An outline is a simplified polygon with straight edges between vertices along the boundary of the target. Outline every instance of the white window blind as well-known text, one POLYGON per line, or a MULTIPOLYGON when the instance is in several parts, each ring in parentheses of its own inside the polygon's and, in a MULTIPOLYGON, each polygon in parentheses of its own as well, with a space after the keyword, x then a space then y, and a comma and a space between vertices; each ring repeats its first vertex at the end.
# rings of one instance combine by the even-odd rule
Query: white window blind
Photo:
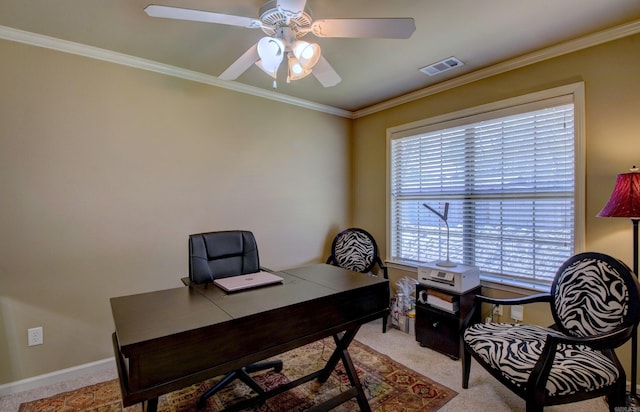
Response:
POLYGON ((575 226, 575 167, 574 104, 571 97, 565 96, 482 113, 392 135, 390 149, 390 260, 417 264, 446 258, 446 226, 435 214, 424 207, 425 203, 437 210, 444 212, 445 202, 449 203, 448 223, 450 232, 449 255, 454 262, 479 266, 483 275, 509 281, 515 284, 548 285, 561 263, 574 253, 575 226))

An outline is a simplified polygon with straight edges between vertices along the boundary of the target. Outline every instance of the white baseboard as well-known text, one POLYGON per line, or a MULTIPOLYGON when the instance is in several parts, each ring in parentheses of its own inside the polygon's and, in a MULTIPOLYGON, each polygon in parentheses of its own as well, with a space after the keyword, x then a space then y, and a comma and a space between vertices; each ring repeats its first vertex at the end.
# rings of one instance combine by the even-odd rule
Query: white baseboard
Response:
MULTIPOLYGON (((15 394, 21 392, 46 386, 77 378, 86 375, 96 374, 109 369, 116 370, 115 357, 105 359, 85 364, 53 372, 9 383, 0 385, 0 397, 15 394)), ((631 382, 627 381, 627 388, 629 388, 631 382)), ((640 386, 637 392, 640 393, 640 386)))
POLYGON ((107 369, 116 369, 115 358, 111 357, 106 359, 85 364, 53 372, 21 380, 0 385, 0 397, 50 385, 73 379, 86 375, 96 374, 107 369))

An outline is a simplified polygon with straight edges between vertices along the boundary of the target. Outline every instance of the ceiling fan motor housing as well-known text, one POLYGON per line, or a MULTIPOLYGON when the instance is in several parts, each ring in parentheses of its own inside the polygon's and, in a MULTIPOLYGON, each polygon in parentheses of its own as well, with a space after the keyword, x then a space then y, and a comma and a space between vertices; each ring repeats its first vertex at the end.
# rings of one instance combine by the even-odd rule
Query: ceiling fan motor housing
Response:
POLYGON ((266 24, 262 26, 263 32, 269 36, 277 36, 282 33, 281 27, 289 27, 296 38, 301 38, 309 32, 312 21, 311 10, 307 8, 297 15, 291 15, 287 13, 283 13, 277 6, 278 0, 271 0, 266 3, 260 8, 259 13, 260 19, 266 24))

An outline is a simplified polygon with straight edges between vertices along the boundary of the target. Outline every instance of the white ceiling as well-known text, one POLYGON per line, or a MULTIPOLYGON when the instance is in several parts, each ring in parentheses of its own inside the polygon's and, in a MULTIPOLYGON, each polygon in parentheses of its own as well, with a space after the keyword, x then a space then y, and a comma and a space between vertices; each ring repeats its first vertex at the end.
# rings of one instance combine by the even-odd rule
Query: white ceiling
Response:
MULTIPOLYGON (((313 18, 411 17, 415 19, 416 30, 409 40, 374 39, 315 38, 324 56, 343 79, 337 86, 324 89, 313 76, 289 83, 279 80, 276 92, 289 96, 350 111, 355 111, 529 53, 603 30, 640 20, 640 0, 307 0, 307 7, 312 10, 313 18), (431 78, 417 70, 453 55, 463 61, 465 65, 431 78)), ((0 25, 134 56, 216 77, 264 35, 262 31, 224 25, 162 19, 147 16, 143 10, 149 3, 258 18, 258 10, 264 2, 260 0, 0 0, 0 25)), ((272 90, 272 79, 256 67, 252 67, 235 81, 241 85, 247 85, 266 90, 272 90)))

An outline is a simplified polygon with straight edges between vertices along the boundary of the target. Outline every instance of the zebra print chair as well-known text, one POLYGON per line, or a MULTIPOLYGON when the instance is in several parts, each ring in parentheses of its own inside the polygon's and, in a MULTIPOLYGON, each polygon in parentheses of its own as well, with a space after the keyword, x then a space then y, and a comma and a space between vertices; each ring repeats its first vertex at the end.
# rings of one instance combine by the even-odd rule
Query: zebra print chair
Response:
MULTIPOLYGON (((381 271, 385 279, 388 279, 388 272, 387 268, 379 257, 377 243, 371 234, 364 230, 359 228, 349 228, 338 233, 335 237, 332 243, 331 254, 325 263, 341 267, 353 271, 371 274, 375 266, 378 265, 379 273, 381 271)), ((386 333, 388 316, 383 316, 383 333, 386 333)))
MULTIPOLYGON (((628 267, 618 260, 600 253, 581 253, 568 259, 558 270, 549 294, 543 294, 517 299, 499 299, 477 296, 474 310, 480 310, 481 302, 506 305, 540 302, 549 302, 555 324, 549 328, 527 324, 481 323, 463 326, 462 387, 468 389, 471 356, 503 384, 526 401, 526 411, 541 411, 544 406, 568 403, 606 395, 610 410, 625 405, 626 374, 614 351, 631 337, 638 323, 639 286, 636 278, 628 267)), ((469 315, 465 322, 469 322, 473 316, 469 315)))

